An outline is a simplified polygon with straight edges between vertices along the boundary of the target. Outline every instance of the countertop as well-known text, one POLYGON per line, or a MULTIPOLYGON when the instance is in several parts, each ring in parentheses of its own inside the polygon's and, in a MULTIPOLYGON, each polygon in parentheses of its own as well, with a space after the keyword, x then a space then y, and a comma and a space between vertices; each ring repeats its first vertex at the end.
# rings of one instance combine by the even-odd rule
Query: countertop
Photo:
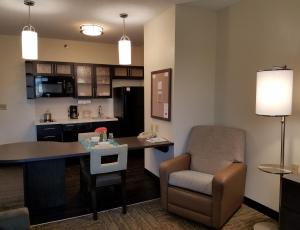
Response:
POLYGON ((118 121, 118 119, 113 117, 114 118, 87 118, 69 119, 59 119, 55 120, 52 122, 42 122, 38 120, 37 120, 33 123, 38 126, 39 125, 46 125, 63 124, 69 124, 84 123, 101 122, 114 121, 118 121))

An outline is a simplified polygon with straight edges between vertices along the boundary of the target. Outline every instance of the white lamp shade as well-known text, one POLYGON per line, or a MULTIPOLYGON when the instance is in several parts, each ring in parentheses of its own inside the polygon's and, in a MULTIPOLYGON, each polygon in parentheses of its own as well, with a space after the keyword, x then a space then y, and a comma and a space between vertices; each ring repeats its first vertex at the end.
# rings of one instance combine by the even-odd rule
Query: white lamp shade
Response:
POLYGON ((38 58, 38 39, 37 32, 29 30, 23 30, 22 33, 22 58, 24 59, 33 60, 37 60, 38 58))
POLYGON ((275 116, 280 116, 291 115, 292 109, 292 104, 293 82, 293 70, 269 70, 267 71, 261 71, 257 73, 256 103, 256 114, 260 115, 275 116))
POLYGON ((119 59, 119 64, 122 65, 130 65, 131 63, 131 42, 130 40, 126 40, 121 38, 118 43, 119 59))

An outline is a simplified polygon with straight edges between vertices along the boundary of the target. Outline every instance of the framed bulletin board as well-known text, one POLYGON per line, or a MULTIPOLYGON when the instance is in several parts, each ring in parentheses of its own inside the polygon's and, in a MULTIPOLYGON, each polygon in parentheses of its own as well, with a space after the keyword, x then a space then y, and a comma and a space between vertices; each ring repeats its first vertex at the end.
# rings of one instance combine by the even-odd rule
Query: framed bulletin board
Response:
POLYGON ((171 120, 171 95, 172 69, 165 69, 163 70, 162 70, 151 72, 151 117, 158 119, 169 121, 171 120))

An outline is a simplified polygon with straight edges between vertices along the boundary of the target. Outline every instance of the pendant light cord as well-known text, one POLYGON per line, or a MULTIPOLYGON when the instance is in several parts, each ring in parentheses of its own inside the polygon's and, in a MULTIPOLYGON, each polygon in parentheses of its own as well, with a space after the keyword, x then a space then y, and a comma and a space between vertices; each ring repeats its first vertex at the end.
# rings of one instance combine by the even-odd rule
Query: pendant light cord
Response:
POLYGON ((125 18, 123 18, 123 36, 125 36, 125 18))
POLYGON ((28 16, 29 14, 28 19, 28 24, 30 27, 31 16, 31 12, 30 5, 28 5, 28 12, 29 12, 28 16))

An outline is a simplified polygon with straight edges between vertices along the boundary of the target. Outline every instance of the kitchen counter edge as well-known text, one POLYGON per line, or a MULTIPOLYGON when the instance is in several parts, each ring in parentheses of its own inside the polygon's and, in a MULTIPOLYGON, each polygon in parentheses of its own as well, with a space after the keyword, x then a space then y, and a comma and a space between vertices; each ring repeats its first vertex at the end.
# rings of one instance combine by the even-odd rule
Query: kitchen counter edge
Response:
POLYGON ((37 126, 44 125, 55 125, 62 124, 60 125, 69 124, 87 123, 99 122, 116 121, 118 121, 118 118, 100 118, 98 119, 71 119, 61 120, 57 120, 53 122, 44 122, 36 121, 33 123, 37 126))

